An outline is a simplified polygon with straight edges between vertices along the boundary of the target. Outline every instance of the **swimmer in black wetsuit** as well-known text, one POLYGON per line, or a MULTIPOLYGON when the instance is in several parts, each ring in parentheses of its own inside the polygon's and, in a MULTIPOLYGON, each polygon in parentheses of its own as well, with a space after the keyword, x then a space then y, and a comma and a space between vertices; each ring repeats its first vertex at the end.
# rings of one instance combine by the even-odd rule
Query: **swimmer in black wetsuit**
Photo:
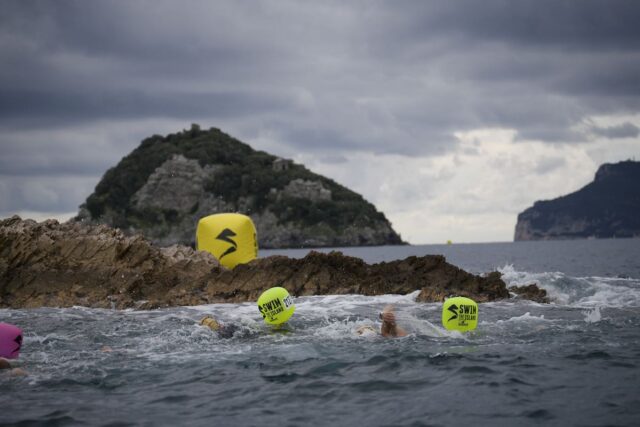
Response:
MULTIPOLYGON (((253 331, 250 329, 237 324, 229 323, 222 323, 210 315, 207 315, 200 320, 199 324, 207 327, 218 334, 219 338, 231 338, 237 335, 243 337, 249 337, 261 333, 257 330, 253 331)), ((292 331, 291 330, 286 322, 279 325, 272 325, 270 333, 286 334, 292 331)))
POLYGON ((222 323, 217 321, 213 316, 208 315, 200 320, 199 324, 207 327, 218 334, 222 338, 231 338, 238 329, 239 331, 239 327, 231 323, 227 324, 222 323))
MULTIPOLYGON (((387 305, 379 315, 382 322, 380 333, 383 337, 403 337, 407 335, 407 332, 402 328, 397 325, 394 309, 393 305, 387 305)), ((210 315, 208 315, 200 320, 199 324, 207 327, 218 334, 222 338, 232 338, 235 332, 237 332, 240 328, 236 325, 229 323, 223 324, 210 315)), ((362 326, 355 332, 359 335, 364 335, 369 331, 376 332, 369 326, 362 326)), ((285 329, 283 332, 287 332, 285 329)))

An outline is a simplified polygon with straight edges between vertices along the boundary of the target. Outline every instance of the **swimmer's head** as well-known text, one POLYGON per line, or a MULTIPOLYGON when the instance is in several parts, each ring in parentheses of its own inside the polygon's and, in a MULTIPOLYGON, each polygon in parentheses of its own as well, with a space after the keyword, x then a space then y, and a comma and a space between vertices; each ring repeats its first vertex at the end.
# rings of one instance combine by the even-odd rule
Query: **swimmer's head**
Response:
POLYGON ((209 328, 214 331, 218 331, 220 328, 220 324, 211 316, 208 315, 201 319, 200 324, 209 328))
POLYGON ((21 330, 16 326, 4 323, 0 323, 0 357, 11 359, 15 359, 19 357, 19 353, 21 348, 23 338, 21 330))

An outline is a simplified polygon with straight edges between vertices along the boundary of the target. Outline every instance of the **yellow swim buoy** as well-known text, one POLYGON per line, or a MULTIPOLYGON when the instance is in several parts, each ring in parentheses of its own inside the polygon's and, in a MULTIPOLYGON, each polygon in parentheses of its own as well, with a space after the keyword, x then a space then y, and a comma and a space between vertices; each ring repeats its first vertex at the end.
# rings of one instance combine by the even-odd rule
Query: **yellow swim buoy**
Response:
POLYGON ((285 288, 279 287, 273 287, 262 293, 257 302, 258 308, 265 322, 272 325, 279 325, 287 321, 293 314, 295 310, 293 299, 285 288))
POLYGON ((245 215, 234 213, 225 213, 212 215, 199 219, 196 234, 196 249, 209 252, 224 266, 231 269, 239 264, 248 262, 256 258, 258 254, 258 247, 256 229, 251 219, 245 215))
POLYGON ((477 327, 478 317, 478 306, 476 302, 466 297, 454 297, 447 299, 444 303, 442 313, 442 325, 448 330, 455 330, 465 332, 473 330, 477 327))

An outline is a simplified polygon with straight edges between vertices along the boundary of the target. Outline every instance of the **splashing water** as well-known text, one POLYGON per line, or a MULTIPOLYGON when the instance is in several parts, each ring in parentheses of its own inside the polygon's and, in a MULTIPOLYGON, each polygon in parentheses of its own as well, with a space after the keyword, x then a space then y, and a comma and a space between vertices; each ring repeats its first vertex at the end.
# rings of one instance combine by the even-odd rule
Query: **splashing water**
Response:
POLYGON ((296 299, 296 313, 285 330, 273 330, 263 323, 254 303, 218 304, 147 311, 121 311, 83 308, 0 310, 0 321, 18 325, 25 331, 20 366, 30 373, 26 378, 0 374, 0 425, 207 425, 454 425, 458 424, 499 425, 567 424, 572 425, 635 425, 640 414, 640 364, 640 278, 575 275, 559 270, 535 272, 518 270, 517 262, 505 265, 506 254, 491 261, 500 268, 507 285, 537 283, 549 292, 551 305, 515 300, 479 304, 479 327, 469 334, 447 331, 440 325, 441 305, 416 303, 417 294, 370 297, 355 295, 305 297, 296 299), (402 339, 385 339, 376 333, 357 335, 358 327, 367 326, 376 331, 380 328, 379 312, 388 304, 394 304, 398 323, 410 333, 402 339), (206 314, 213 314, 220 322, 237 326, 234 335, 226 340, 197 322, 206 314))
POLYGON ((600 309, 599 307, 596 307, 592 310, 588 310, 584 312, 583 313, 585 317, 585 322, 590 323, 596 323, 602 320, 600 309))

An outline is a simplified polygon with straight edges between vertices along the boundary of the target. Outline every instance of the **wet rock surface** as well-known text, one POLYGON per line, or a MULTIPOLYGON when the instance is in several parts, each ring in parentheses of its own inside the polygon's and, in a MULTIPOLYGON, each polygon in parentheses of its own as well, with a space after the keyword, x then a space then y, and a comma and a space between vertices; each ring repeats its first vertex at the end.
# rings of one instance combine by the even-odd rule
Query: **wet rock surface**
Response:
POLYGON ((118 230, 107 227, 72 223, 59 224, 55 219, 39 223, 14 217, 0 221, 0 307, 23 308, 48 306, 63 307, 76 305, 107 308, 151 308, 224 302, 255 301, 263 291, 273 286, 284 286, 294 296, 330 294, 405 294, 420 290, 417 300, 423 302, 436 302, 452 295, 466 296, 480 302, 509 298, 509 292, 497 271, 483 276, 473 275, 450 264, 441 255, 430 255, 370 265, 358 258, 346 256, 339 252, 324 253, 312 252, 302 259, 275 256, 258 259, 230 270, 223 267, 208 253, 177 245, 166 248, 155 247, 141 236, 127 236, 118 230))
POLYGON ((102 226, 87 226, 77 223, 60 224, 53 219, 39 223, 14 217, 0 222, 0 307, 22 308, 52 306, 56 307, 78 305, 94 307, 135 307, 138 301, 169 294, 178 287, 201 283, 210 272, 218 267, 218 261, 208 253, 195 251, 188 247, 178 246, 160 249, 151 245, 141 236, 126 236, 118 230, 102 226))
POLYGON ((509 291, 513 292, 517 297, 517 298, 529 300, 540 303, 550 303, 546 290, 540 288, 535 284, 528 284, 530 285, 517 286, 513 286, 509 287, 509 291))

